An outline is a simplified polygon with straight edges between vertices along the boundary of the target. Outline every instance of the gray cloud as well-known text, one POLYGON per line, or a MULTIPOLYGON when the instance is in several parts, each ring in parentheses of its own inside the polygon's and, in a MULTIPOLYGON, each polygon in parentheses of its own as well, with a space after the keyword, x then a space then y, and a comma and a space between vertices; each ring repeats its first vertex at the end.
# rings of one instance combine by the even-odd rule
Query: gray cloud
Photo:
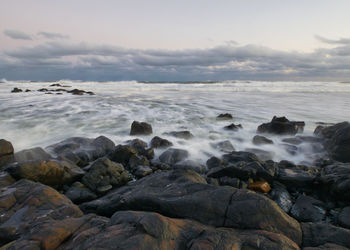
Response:
POLYGON ((46 32, 42 31, 37 33, 38 36, 41 36, 47 39, 68 39, 71 38, 67 35, 61 34, 62 33, 58 33, 46 32))
POLYGON ((26 40, 32 40, 32 37, 29 35, 21 31, 15 30, 5 30, 3 31, 4 35, 5 35, 13 39, 26 40))
POLYGON ((328 39, 318 35, 315 35, 315 38, 320 41, 324 43, 331 44, 335 44, 350 45, 350 38, 341 38, 337 40, 328 39))
POLYGON ((0 77, 9 79, 54 80, 65 78, 88 80, 148 80, 152 81, 183 80, 216 80, 239 79, 264 80, 315 80, 320 79, 327 80, 331 79, 342 80, 350 78, 350 46, 345 44, 329 49, 321 48, 311 53, 288 52, 255 45, 238 46, 228 43, 208 49, 190 49, 180 50, 130 49, 116 46, 66 42, 62 41, 51 41, 36 46, 19 48, 15 50, 3 51, 3 58, 0 62, 0 77))

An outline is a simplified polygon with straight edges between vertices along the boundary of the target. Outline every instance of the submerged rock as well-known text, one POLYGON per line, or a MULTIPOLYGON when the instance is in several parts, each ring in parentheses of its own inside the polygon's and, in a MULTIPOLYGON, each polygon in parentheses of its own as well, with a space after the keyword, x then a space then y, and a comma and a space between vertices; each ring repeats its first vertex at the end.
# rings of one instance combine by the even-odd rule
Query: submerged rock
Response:
POLYGON ((222 141, 217 143, 211 143, 210 145, 214 148, 220 151, 225 153, 229 153, 233 151, 235 151, 235 149, 232 144, 229 140, 224 140, 226 141, 222 141))
POLYGON ((142 122, 134 121, 131 126, 130 135, 148 135, 153 133, 151 125, 145 122, 142 122))
POLYGON ((173 143, 167 140, 157 136, 153 137, 150 143, 150 146, 153 148, 165 148, 173 146, 173 143))
POLYGON ((164 163, 171 165, 178 163, 185 160, 189 155, 188 151, 186 150, 174 148, 170 148, 164 152, 159 156, 159 160, 164 163))
POLYGON ((256 145, 272 144, 273 144, 273 141, 263 136, 257 135, 255 137, 254 135, 252 142, 256 145))
POLYGON ((229 120, 233 119, 233 116, 231 114, 227 113, 222 113, 224 114, 219 114, 216 118, 216 120, 229 120))
POLYGON ((194 137, 192 133, 189 131, 173 131, 169 132, 163 134, 166 135, 167 135, 182 139, 188 140, 193 138, 194 137))
POLYGON ((285 117, 278 117, 274 116, 270 123, 265 123, 260 125, 257 130, 257 133, 266 133, 282 135, 287 134, 294 135, 297 133, 302 133, 305 125, 305 123, 301 121, 290 121, 285 117))
POLYGON ((18 93, 23 92, 23 90, 16 87, 10 92, 14 93, 18 93))
POLYGON ((233 123, 229 125, 224 127, 225 130, 238 131, 238 130, 243 128, 241 124, 237 124, 237 125, 233 123))

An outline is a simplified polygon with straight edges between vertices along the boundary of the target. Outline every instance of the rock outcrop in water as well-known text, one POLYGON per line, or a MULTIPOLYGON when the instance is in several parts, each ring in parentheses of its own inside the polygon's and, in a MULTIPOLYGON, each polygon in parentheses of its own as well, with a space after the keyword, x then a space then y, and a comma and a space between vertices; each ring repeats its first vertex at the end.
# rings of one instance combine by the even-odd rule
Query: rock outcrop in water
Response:
POLYGON ((257 132, 260 133, 268 133, 281 135, 286 134, 294 135, 303 131, 305 124, 304 122, 298 121, 290 121, 285 117, 278 117, 274 116, 271 121, 272 122, 262 124, 258 127, 257 132))
MULTIPOLYGON (((103 136, 93 139, 78 137, 69 138, 46 148, 34 148, 14 153, 11 142, 0 140, 0 198, 0 249, 116 249, 300 249, 350 249, 350 163, 343 161, 347 146, 347 123, 342 124, 317 129, 318 137, 305 137, 300 136, 285 138, 285 144, 298 145, 307 141, 317 145, 324 145, 332 159, 325 157, 318 159, 313 166, 283 161, 264 160, 252 152, 234 151, 233 144, 210 145, 224 153, 220 156, 208 156, 207 166, 190 159, 190 152, 178 147, 174 148, 169 141, 156 136, 150 142, 134 139, 117 146, 109 139, 103 136)), ((269 142, 266 138, 256 137, 257 146, 269 142)))

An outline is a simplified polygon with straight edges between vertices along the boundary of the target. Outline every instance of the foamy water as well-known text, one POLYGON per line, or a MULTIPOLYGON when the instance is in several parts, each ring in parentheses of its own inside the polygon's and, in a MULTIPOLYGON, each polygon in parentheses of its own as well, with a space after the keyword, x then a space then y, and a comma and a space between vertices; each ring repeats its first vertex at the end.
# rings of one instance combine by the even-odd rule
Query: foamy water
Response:
POLYGON ((118 144, 134 138, 129 136, 130 126, 133 120, 150 122, 153 127, 154 135, 137 137, 148 142, 153 136, 158 135, 172 141, 176 147, 187 149, 190 153, 190 157, 194 160, 205 162, 210 155, 220 155, 221 153, 214 149, 210 144, 229 139, 237 151, 249 148, 259 148, 274 152, 274 160, 278 161, 284 159, 293 161, 297 163, 310 160, 311 150, 309 144, 301 145, 296 155, 289 154, 281 145, 281 137, 269 136, 276 144, 256 147, 251 141, 259 124, 270 121, 274 115, 285 116, 291 120, 306 121, 304 135, 311 135, 318 122, 333 123, 350 120, 350 84, 334 82, 259 82, 231 81, 215 83, 140 83, 132 81, 126 82, 97 82, 59 81, 63 85, 67 85, 88 91, 93 91, 96 95, 92 96, 86 95, 78 96, 65 93, 61 95, 50 95, 35 90, 42 88, 56 89, 61 87, 48 87, 53 83, 43 82, 13 82, 2 80, 0 84, 0 137, 12 142, 16 151, 37 146, 44 147, 72 136, 94 137, 105 135, 118 144), (188 141, 162 135, 163 133, 176 130, 190 130, 196 138, 188 141), (227 131, 222 128, 233 122, 243 124, 243 129, 237 132, 227 131), (233 121, 217 121, 216 116, 221 113, 231 113, 234 117, 233 121), (27 93, 9 93, 14 87, 33 90, 27 93))

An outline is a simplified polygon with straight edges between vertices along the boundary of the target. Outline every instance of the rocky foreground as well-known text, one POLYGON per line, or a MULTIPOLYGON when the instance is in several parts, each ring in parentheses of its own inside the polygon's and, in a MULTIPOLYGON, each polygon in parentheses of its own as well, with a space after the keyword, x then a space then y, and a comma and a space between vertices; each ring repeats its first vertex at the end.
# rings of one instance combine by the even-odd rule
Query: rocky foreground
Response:
MULTIPOLYGON (((274 117, 271 122, 260 125, 253 140, 256 145, 273 143, 268 134, 291 135, 285 140, 292 146, 306 141, 325 152, 311 166, 294 164, 286 161, 276 162, 264 159, 251 152, 237 152, 227 140, 214 146, 222 148, 223 156, 209 158, 205 166, 187 159, 189 154, 186 150, 174 148, 171 141, 156 136, 149 142, 136 139, 117 146, 109 139, 103 136, 94 139, 74 137, 44 148, 34 148, 14 153, 13 145, 4 139, 0 140, 0 249, 247 249, 350 249, 350 124, 345 122, 330 126, 320 126, 316 128, 314 136, 301 136, 305 123, 298 121, 294 122, 282 117, 274 117), (159 157, 155 158, 154 150, 159 148, 166 149, 159 157)), ((153 134, 151 125, 144 122, 133 122, 130 134, 136 136, 153 134)), ((168 135, 189 140, 194 136, 188 131, 170 131, 168 135)), ((226 128, 235 131, 241 129, 240 125, 231 124, 226 128)), ((221 114, 217 119, 230 119, 230 114, 221 114)))

